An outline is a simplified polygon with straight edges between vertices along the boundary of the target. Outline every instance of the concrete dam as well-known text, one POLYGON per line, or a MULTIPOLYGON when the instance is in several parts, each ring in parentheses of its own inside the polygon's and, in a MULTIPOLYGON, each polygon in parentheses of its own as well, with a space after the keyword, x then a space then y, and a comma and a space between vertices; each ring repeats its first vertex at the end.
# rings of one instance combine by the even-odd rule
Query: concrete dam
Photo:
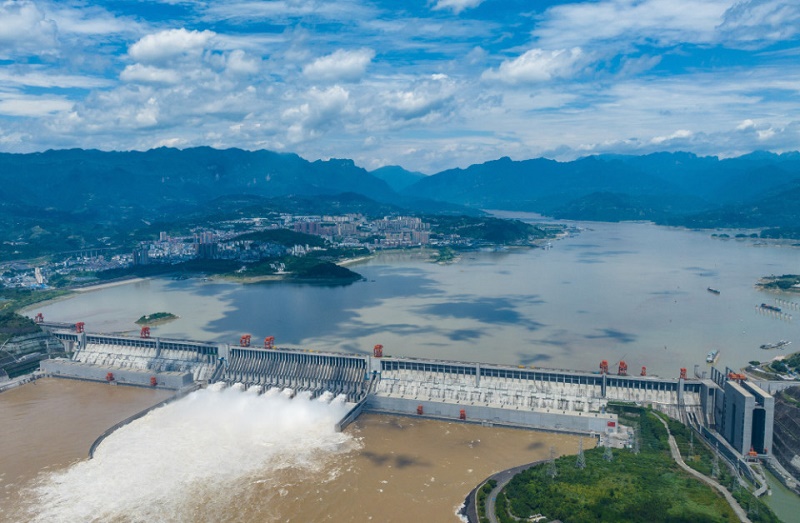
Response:
POLYGON ((717 371, 712 380, 701 377, 689 378, 683 368, 678 378, 626 375, 621 366, 618 374, 610 374, 604 361, 597 373, 492 364, 384 356, 382 346, 377 345, 371 354, 351 354, 275 348, 271 337, 265 339, 264 347, 251 347, 249 336, 243 336, 238 345, 167 339, 136 336, 86 333, 83 324, 41 324, 63 343, 72 358, 41 361, 42 372, 52 376, 178 390, 219 382, 257 386, 264 390, 278 388, 291 395, 304 391, 316 397, 326 393, 343 397, 351 406, 350 413, 337 425, 341 429, 364 411, 417 416, 599 436, 617 431, 617 416, 607 411, 608 402, 636 403, 650 406, 698 429, 716 429, 719 420, 729 434, 747 432, 750 437, 736 437, 734 450, 743 456, 749 449, 735 448, 746 442, 764 444, 763 455, 771 446, 771 415, 763 416, 764 401, 754 403, 750 413, 726 396, 742 388, 717 371), (744 416, 741 423, 733 419, 744 416))

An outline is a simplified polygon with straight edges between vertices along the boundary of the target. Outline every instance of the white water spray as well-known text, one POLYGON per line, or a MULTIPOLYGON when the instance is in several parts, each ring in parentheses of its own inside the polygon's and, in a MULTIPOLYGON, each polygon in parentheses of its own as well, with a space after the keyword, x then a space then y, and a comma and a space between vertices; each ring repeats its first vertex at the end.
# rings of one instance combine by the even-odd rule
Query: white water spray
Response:
POLYGON ((283 487, 276 476, 289 474, 301 477, 319 471, 334 455, 355 449, 358 444, 350 435, 335 432, 334 427, 347 411, 347 404, 328 394, 320 401, 310 401, 310 395, 300 394, 293 398, 284 393, 257 394, 256 390, 236 386, 226 389, 215 385, 160 408, 115 432, 98 447, 94 459, 77 463, 65 470, 44 475, 29 494, 30 503, 23 518, 35 521, 182 521, 238 519, 230 510, 246 504, 246 498, 256 495, 260 498, 283 487), (253 492, 259 486, 263 491, 253 492))

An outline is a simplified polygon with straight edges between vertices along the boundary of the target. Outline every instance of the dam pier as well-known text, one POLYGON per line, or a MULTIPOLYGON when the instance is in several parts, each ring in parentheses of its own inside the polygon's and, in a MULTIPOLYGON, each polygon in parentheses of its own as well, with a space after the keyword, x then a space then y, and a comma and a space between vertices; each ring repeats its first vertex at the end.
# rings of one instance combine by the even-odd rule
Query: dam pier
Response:
POLYGON ((336 429, 341 430, 365 411, 543 430, 591 436, 626 437, 618 433, 618 416, 607 409, 608 403, 632 403, 650 406, 690 426, 708 438, 717 440, 725 454, 737 460, 749 456, 768 457, 771 448, 774 401, 769 392, 772 382, 758 385, 727 369, 724 373, 714 369, 712 378, 688 377, 684 368, 675 379, 643 374, 629 377, 622 361, 618 374, 609 374, 607 361, 601 362, 598 372, 535 368, 494 364, 387 356, 378 344, 369 355, 275 348, 272 336, 265 339, 263 346, 250 346, 251 336, 242 336, 239 345, 149 337, 149 329, 138 336, 88 333, 84 324, 39 323, 61 342, 71 357, 41 361, 41 370, 48 376, 178 390, 221 382, 231 385, 238 383, 265 391, 276 387, 289 396, 302 392, 313 397, 339 397, 351 407, 336 429))

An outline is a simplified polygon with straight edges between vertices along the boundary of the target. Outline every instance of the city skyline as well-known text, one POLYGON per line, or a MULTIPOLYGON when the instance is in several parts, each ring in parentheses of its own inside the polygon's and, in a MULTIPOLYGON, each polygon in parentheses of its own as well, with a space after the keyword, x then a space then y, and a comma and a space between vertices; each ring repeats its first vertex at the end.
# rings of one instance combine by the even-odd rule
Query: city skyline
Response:
POLYGON ((603 0, 592 2, 533 2, 489 0, 435 0, 398 4, 385 1, 184 1, 180 0, 69 2, 10 0, 0 4, 0 152, 27 152, 74 147, 120 150, 208 145, 295 152, 308 159, 346 157, 368 169, 395 164, 429 173, 508 156, 518 160, 541 156, 562 160, 600 153, 638 154, 682 150, 702 155, 735 156, 757 150, 781 152, 796 149, 800 132, 800 44, 800 6, 785 0, 603 0))

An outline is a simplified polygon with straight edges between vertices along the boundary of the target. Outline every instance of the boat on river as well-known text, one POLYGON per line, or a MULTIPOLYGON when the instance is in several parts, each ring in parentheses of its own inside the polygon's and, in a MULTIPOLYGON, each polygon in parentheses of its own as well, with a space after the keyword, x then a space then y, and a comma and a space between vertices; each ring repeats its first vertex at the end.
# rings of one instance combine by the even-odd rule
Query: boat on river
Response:
POLYGON ((707 291, 713 294, 718 295, 720 294, 720 290, 711 287, 707 287, 707 291))
POLYGON ((775 343, 762 344, 759 348, 763 350, 780 349, 784 349, 785 345, 786 346, 792 343, 786 340, 780 340, 775 343))
POLYGON ((716 363, 716 362, 719 357, 720 351, 715 349, 708 353, 706 360, 707 363, 712 363, 710 364, 716 363))

